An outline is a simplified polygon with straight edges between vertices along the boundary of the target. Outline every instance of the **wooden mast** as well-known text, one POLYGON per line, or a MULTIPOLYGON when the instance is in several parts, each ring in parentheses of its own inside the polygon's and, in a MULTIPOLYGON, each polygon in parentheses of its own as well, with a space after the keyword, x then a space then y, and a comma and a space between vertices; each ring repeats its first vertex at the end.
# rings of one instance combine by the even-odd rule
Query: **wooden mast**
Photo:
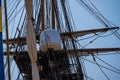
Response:
MULTIPOLYGON (((26 30, 27 28, 26 34, 27 32, 27 39, 26 37, 16 38, 15 38, 14 42, 11 38, 11 40, 9 40, 9 46, 11 43, 15 44, 19 44, 20 42, 25 43, 21 45, 26 45, 27 43, 28 47, 28 51, 21 51, 22 54, 29 54, 29 56, 27 55, 31 59, 32 71, 31 70, 32 74, 33 80, 39 80, 39 76, 37 70, 38 72, 36 65, 37 67, 36 63, 36 59, 37 53, 43 53, 40 51, 37 52, 36 47, 36 41, 35 37, 34 28, 31 20, 32 14, 31 15, 32 11, 32 0, 25 0, 26 7, 27 11, 26 10, 27 14, 27 25, 26 30), (21 39, 25 41, 24 42, 22 41, 21 40, 21 39), (36 77, 37 75, 37 79, 36 77), (31 4, 28 4, 29 3, 31 4), (36 70, 33 70, 34 69, 36 70)), ((66 50, 62 49, 60 51, 56 51, 55 53, 60 52, 64 52, 68 53, 68 58, 75 58, 77 55, 78 57, 83 56, 87 56, 99 53, 100 52, 118 51, 120 51, 120 48, 97 48, 99 49, 95 48, 91 48, 93 49, 70 49, 66 50), (76 52, 76 55, 75 54, 76 52)), ((66 41, 70 39, 75 37, 79 37, 89 34, 96 34, 96 32, 105 32, 109 30, 105 29, 100 29, 98 30, 92 30, 82 31, 78 31, 72 32, 74 31, 68 32, 64 32, 60 33, 61 37, 63 37, 66 41)), ((45 9, 46 8, 46 4, 45 4, 44 0, 39 0, 41 1, 40 5, 41 11, 41 15, 40 15, 42 20, 41 21, 42 26, 41 27, 42 31, 44 31, 46 27, 45 26, 47 23, 45 19, 45 14, 47 13, 45 9)), ((52 9, 50 12, 50 19, 48 20, 52 20, 51 23, 52 23, 51 25, 52 27, 50 28, 55 29, 56 25, 55 26, 55 20, 56 18, 56 22, 58 16, 55 17, 56 11, 55 12, 56 8, 56 7, 53 6, 57 4, 52 5, 54 0, 50 0, 53 2, 50 4, 52 9)), ((22 65, 22 61, 20 65, 18 60, 17 58, 16 62, 21 66, 22 65)), ((31 77, 31 74, 27 74, 26 72, 26 76, 27 75, 31 77)), ((20 70, 23 70, 23 66, 25 65, 23 65, 20 70)), ((10 52, 14 54, 17 52, 10 52)), ((38 34, 36 37, 40 38, 39 37, 38 34)), ((21 59, 23 59, 23 62, 24 60, 23 56, 21 59)), ((20 53, 18 50, 17 53, 20 53)), ((25 72, 26 70, 23 71, 25 72)), ((65 0, 61 0, 63 1, 65 0)), ((57 21, 56 23, 57 25, 57 21)), ((56 58, 58 58, 57 56, 56 58)), ((7 45, 7 42, 6 43, 7 45)), ((19 56, 20 58, 20 55, 19 56)), ((25 69, 27 68, 24 68, 25 69)))
POLYGON ((4 0, 4 4, 5 12, 5 18, 6 30, 6 41, 7 45, 6 43, 7 47, 7 56, 8 68, 8 80, 11 80, 10 67, 10 57, 9 44, 9 38, 8 31, 8 27, 7 14, 7 7, 6 0, 4 0))
POLYGON ((52 29, 55 29, 55 16, 54 11, 53 0, 52 1, 52 29))
POLYGON ((42 24, 42 31, 46 30, 45 29, 44 22, 44 0, 41 0, 41 12, 42 24))

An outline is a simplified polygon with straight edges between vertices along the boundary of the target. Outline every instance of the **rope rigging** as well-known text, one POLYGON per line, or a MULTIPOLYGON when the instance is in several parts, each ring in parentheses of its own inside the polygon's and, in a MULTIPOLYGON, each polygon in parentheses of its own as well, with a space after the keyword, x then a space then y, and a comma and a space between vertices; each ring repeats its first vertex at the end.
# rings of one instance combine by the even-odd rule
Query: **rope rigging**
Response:
MULTIPOLYGON (((92 17, 94 17, 102 24, 106 27, 108 27, 115 26, 115 25, 106 19, 99 11, 93 4, 90 0, 77 0, 77 2, 81 5, 92 15, 94 16, 92 17), (89 1, 89 2, 88 3, 88 1, 89 1)), ((114 34, 119 40, 120 38, 120 33, 116 32, 114 34)), ((111 31, 114 32, 114 30, 111 31)))
MULTIPOLYGON (((117 74, 120 74, 120 72, 116 71, 105 66, 100 64, 97 65, 101 66, 103 68, 113 72, 117 74)), ((82 59, 83 59, 93 64, 96 64, 96 63, 92 61, 82 57, 82 59)))
POLYGON ((104 63, 117 71, 119 71, 120 73, 120 70, 113 66, 109 64, 103 60, 96 56, 95 57, 104 63))
MULTIPOLYGON (((52 16, 51 10, 52 12, 51 6, 51 2, 53 5, 55 16, 55 28, 58 32, 62 33, 63 32, 71 32, 76 30, 75 27, 75 23, 74 23, 72 14, 69 1, 61 0, 60 1, 54 0, 49 0, 47 3, 47 0, 45 0, 44 4, 45 10, 45 29, 48 29, 52 27, 52 23, 51 20, 52 16)), ((14 39, 18 38, 25 37, 26 31, 25 29, 27 20, 26 19, 25 5, 23 3, 21 7, 22 0, 15 1, 9 0, 7 6, 7 8, 9 8, 8 20, 9 24, 13 24, 12 28, 13 28, 10 33, 11 34, 11 38, 13 37, 14 39), (19 16, 17 27, 16 26, 15 22, 18 17, 19 16), (16 31, 12 30, 15 29, 16 29, 16 31)), ((87 75, 89 75, 86 70, 85 60, 89 62, 97 65, 108 80, 110 80, 108 76, 103 70, 102 68, 109 70, 115 73, 120 74, 120 70, 113 66, 109 64, 103 60, 96 56, 95 55, 95 59, 97 59, 108 65, 110 68, 107 67, 102 65, 97 62, 96 63, 86 59, 80 56, 78 60, 77 61, 77 56, 76 54, 76 58, 69 58, 70 67, 72 70, 71 69, 71 73, 72 71, 77 73, 77 77, 79 80, 79 76, 82 75, 83 75, 84 79, 87 80, 95 80, 87 75), (82 68, 82 73, 79 71, 77 69, 78 66, 82 68), (78 64, 79 62, 79 66, 78 64)), ((103 37, 109 36, 113 34, 115 34, 120 40, 120 35, 117 31, 119 30, 117 29, 113 30, 111 30, 112 33, 105 35, 106 32, 102 32, 94 33, 93 35, 81 39, 78 37, 73 38, 72 35, 70 40, 66 41, 62 38, 62 43, 61 43, 64 50, 75 49, 79 49, 80 46, 80 49, 84 49, 90 44, 97 40, 98 38, 103 37), (89 40, 87 39, 92 39, 89 43, 85 43, 85 45, 80 44, 79 40, 80 41, 89 40)), ((117 26, 115 25, 114 25, 103 16, 93 4, 90 0, 76 0, 76 1, 84 6, 96 19, 106 27, 117 26)), ((41 30, 42 25, 41 4, 42 4, 40 0, 34 0, 32 6, 32 13, 33 23, 35 31, 38 31, 42 32, 41 30)), ((18 44, 14 44, 10 45, 11 49, 11 51, 15 51, 17 56, 18 55, 22 54, 22 52, 23 51, 27 51, 27 46, 22 44, 22 39, 21 42, 18 44), (14 45, 14 49, 12 46, 14 45), (17 53, 20 51, 21 53, 17 53)), ((57 58, 56 58, 54 53, 52 53, 52 55, 54 58, 55 64, 57 68, 57 71, 59 71, 59 67, 57 62, 57 58)), ((19 71, 18 72, 18 77, 16 78, 17 80, 21 78, 22 79, 21 77, 25 77, 26 76, 19 71)), ((57 78, 56 73, 52 70, 52 66, 51 68, 52 72, 56 79, 57 80, 57 78)), ((30 67, 30 62, 28 67, 27 65, 27 73, 29 73, 30 67)), ((99 54, 102 55, 112 55, 115 53, 110 53, 112 54, 99 54)), ((14 66, 12 69, 12 73, 14 73, 14 66)), ((46 55, 48 60, 49 60, 49 57, 45 54, 46 55)), ((6 61, 4 66, 6 67, 6 61)), ((116 54, 119 54, 117 51, 116 54)), ((65 67, 67 66, 69 65, 65 65, 65 67)), ((70 55, 71 57, 73 56, 71 55, 70 55)), ((15 63, 10 63, 13 64, 15 63)), ((7 75, 7 70, 6 73, 7 75)), ((14 76, 13 74, 12 77, 14 76)), ((2 23, 4 24, 4 22, 2 23)), ((4 25, 2 26, 4 27, 4 25)), ((69 54, 68 52, 67 54, 69 54)), ((4 15, 4 12, 3 13, 4 15)), ((23 55, 24 57, 24 54, 23 55)), ((24 70, 24 67, 23 68, 24 70)), ((45 72, 44 73, 45 75, 45 72)), ((69 77, 68 78, 69 80, 69 77)))
POLYGON ((98 66, 101 71, 105 76, 107 79, 107 80, 111 80, 109 78, 103 70, 99 64, 95 61, 96 65, 98 66))

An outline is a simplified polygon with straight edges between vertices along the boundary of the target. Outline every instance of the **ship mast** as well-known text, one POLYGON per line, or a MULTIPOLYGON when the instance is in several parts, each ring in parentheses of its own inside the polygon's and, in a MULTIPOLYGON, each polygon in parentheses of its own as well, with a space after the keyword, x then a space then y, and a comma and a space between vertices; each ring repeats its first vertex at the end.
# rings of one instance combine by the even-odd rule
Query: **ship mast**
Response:
POLYGON ((6 41, 7 45, 6 43, 7 47, 7 56, 8 68, 8 80, 11 80, 11 76, 10 67, 10 53, 9 49, 10 51, 9 46, 9 37, 8 33, 9 35, 8 28, 8 24, 7 11, 7 5, 6 0, 4 0, 4 4, 5 12, 5 18, 6 30, 6 41))
MULTIPOLYGON (((43 79, 48 80, 84 80, 85 76, 83 68, 82 69, 81 58, 83 56, 88 56, 92 55, 94 59, 94 54, 109 52, 116 51, 120 51, 120 48, 82 48, 78 47, 77 38, 81 37, 86 35, 93 34, 97 35, 97 33, 104 33, 110 31, 118 30, 120 28, 118 27, 111 27, 96 29, 86 30, 76 31, 74 28, 74 23, 71 18, 71 14, 69 9, 69 5, 67 4, 67 0, 24 0, 25 6, 25 10, 26 10, 23 23, 20 24, 22 24, 21 28, 16 27, 16 31, 18 31, 18 36, 13 38, 9 39, 9 45, 11 49, 15 49, 16 50, 11 50, 10 55, 12 56, 16 63, 18 67, 21 74, 23 74, 23 79, 26 80, 39 80, 43 79), (59 33, 59 35, 61 38, 61 49, 57 50, 55 50, 46 46, 47 50, 46 52, 42 51, 41 49, 37 49, 37 47, 41 48, 41 46, 40 46, 42 42, 40 38, 43 32, 44 33, 46 39, 46 34, 48 29, 50 29, 54 30, 59 33), (20 34, 25 28, 24 36, 20 34)), ((8 44, 8 39, 3 40, 3 44, 8 44)), ((5 57, 8 53, 9 52, 4 52, 5 57)), ((48 44, 47 40, 45 44, 48 44)), ((83 0, 80 1, 84 3, 83 0)), ((47 37, 49 37, 48 34, 47 37)), ((15 35, 16 36, 17 32, 15 35)))

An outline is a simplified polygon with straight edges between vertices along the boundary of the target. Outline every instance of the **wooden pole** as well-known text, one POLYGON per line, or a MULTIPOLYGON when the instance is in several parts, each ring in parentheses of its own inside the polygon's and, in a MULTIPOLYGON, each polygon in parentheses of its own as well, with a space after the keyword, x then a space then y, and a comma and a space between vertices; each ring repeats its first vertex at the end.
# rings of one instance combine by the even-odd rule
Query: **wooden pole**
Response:
POLYGON ((10 57, 9 44, 9 39, 8 41, 9 37, 8 32, 8 27, 7 14, 7 9, 6 5, 7 7, 6 0, 4 0, 4 4, 5 12, 5 18, 6 30, 6 41, 7 45, 6 43, 7 47, 7 55, 8 67, 8 80, 11 80, 10 69, 10 57))
POLYGON ((42 24, 42 31, 46 30, 45 29, 44 22, 44 0, 41 0, 41 6, 42 12, 41 12, 42 24))
POLYGON ((53 7, 54 3, 53 5, 53 0, 52 1, 52 29, 55 29, 55 18, 54 9, 54 5, 53 7))

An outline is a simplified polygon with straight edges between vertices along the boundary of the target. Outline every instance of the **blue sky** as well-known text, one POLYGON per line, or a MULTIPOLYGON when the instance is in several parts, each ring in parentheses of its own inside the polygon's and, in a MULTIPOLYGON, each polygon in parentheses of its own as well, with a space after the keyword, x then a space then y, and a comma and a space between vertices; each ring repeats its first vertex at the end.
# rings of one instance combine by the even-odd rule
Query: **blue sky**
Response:
MULTIPOLYGON (((104 26, 102 25, 92 16, 76 1, 78 0, 69 0, 70 5, 73 17, 75 24, 76 30, 84 30, 89 29, 104 28, 104 26)), ((103 15, 106 18, 110 21, 114 23, 116 25, 120 27, 120 0, 91 0, 93 3, 97 8, 103 15)), ((120 47, 120 40, 118 39, 113 35, 112 34, 111 36, 100 38, 96 40, 91 44, 86 47, 89 48, 94 48, 99 47, 97 48, 106 47, 120 47)), ((87 71, 87 75, 95 80, 107 80, 106 78, 97 66, 86 61, 85 62, 85 66, 87 71)), ((100 58, 112 65, 118 68, 119 70, 120 68, 120 62, 119 64, 120 58, 120 54, 115 54, 117 55, 109 55, 105 56, 103 55, 98 57, 100 58)), ((110 77, 110 80, 118 80, 120 79, 120 75, 117 74, 104 69, 105 73, 110 77)), ((15 18, 15 20, 13 20, 10 24, 9 22, 10 27, 9 28, 11 34, 12 29, 14 30, 15 28, 11 28, 13 25, 14 27, 16 23, 18 23, 17 19, 19 18, 15 18), (14 21, 16 21, 15 23, 14 25, 14 21)), ((90 40, 87 40, 79 42, 83 45, 86 45, 87 42, 88 44, 90 40)), ((85 58, 90 60, 93 61, 93 59, 90 55, 90 57, 85 57, 85 58)), ((12 80, 15 79, 14 76, 12 76, 12 80)), ((109 32, 105 34, 110 34, 110 32, 109 32)), ((14 68, 14 66, 16 64, 12 64, 14 68)), ((102 64, 104 64, 100 62, 100 61, 98 62, 102 64)), ((120 33, 120 29, 118 32, 120 33)), ((83 38, 85 37, 81 37, 81 39, 83 38)), ((17 69, 14 71, 18 71, 17 69)), ((17 74, 15 73, 14 73, 12 74, 17 74)), ((21 4, 22 6, 22 1, 21 4)), ((19 7, 18 8, 19 10, 19 7)), ((12 69, 13 71, 13 68, 12 69)))
MULTIPOLYGON (((104 26, 102 25, 81 6, 78 4, 77 0, 73 1, 74 0, 70 0, 71 7, 72 11, 72 16, 73 14, 74 21, 76 25, 77 31, 78 29, 80 30, 91 29, 100 28, 104 28, 104 26)), ((93 1, 93 3, 106 19, 115 24, 115 25, 120 27, 120 0, 91 0, 92 3, 93 1)), ((86 47, 89 48, 93 48, 100 47, 98 48, 107 47, 120 47, 120 40, 118 39, 113 35, 107 37, 101 38, 98 39, 88 46, 86 47)), ((86 69, 87 71, 87 75, 95 80, 108 80, 103 74, 98 67, 99 66, 97 66, 86 61, 85 62, 86 69)), ((120 69, 120 65, 119 61, 120 59, 120 54, 116 54, 118 55, 111 55, 99 56, 99 58, 107 62, 113 66, 119 69, 120 69)), ((113 72, 103 69, 104 71, 110 79, 111 80, 118 80, 120 79, 120 75, 117 74, 113 72)), ((89 59, 94 62, 92 57, 86 57, 84 58, 89 59)), ((81 44, 84 45, 85 45, 87 41, 81 41, 81 44)), ((98 61, 99 63, 105 65, 99 61, 98 61)), ((120 29, 118 32, 120 33, 120 29)), ((108 34, 110 33, 105 33, 108 34)))

